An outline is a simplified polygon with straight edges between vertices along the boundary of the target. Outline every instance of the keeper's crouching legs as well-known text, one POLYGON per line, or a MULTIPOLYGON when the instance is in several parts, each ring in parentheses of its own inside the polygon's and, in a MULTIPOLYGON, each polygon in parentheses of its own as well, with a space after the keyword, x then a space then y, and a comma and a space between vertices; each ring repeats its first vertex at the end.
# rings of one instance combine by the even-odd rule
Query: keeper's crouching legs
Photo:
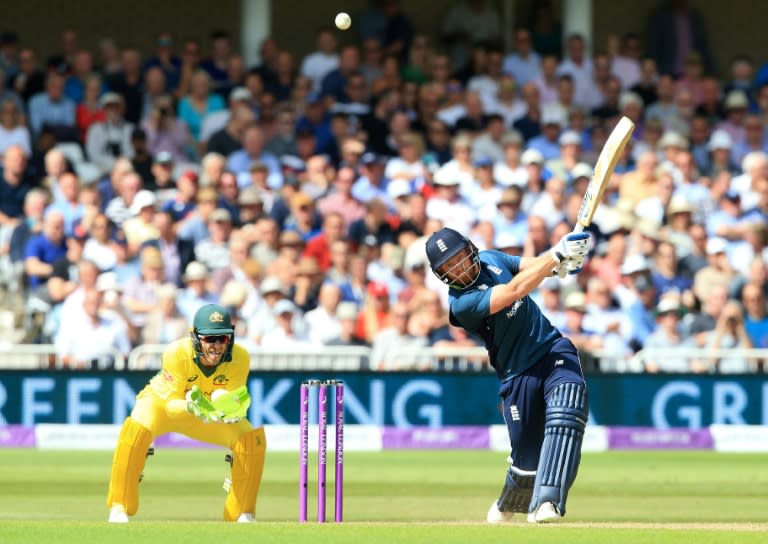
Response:
POLYGON ((246 513, 255 514, 255 507, 262 475, 266 448, 266 440, 263 428, 257 428, 240 436, 232 446, 232 462, 230 490, 225 503, 224 514, 225 521, 236 521, 240 515, 246 513))
POLYGON ((122 426, 114 454, 107 503, 108 509, 117 504, 123 505, 127 514, 133 516, 138 511, 138 486, 145 463, 149 448, 154 437, 151 432, 132 418, 128 416, 122 426))

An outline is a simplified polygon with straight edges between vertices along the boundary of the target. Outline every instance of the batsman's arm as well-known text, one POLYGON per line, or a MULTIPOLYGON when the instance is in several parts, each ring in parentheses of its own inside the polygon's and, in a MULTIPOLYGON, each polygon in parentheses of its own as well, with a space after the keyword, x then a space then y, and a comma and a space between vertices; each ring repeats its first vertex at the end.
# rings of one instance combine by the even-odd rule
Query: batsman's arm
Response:
POLYGON ((553 268, 559 264, 549 251, 541 256, 521 259, 520 272, 513 277, 508 283, 495 286, 491 289, 490 304, 490 313, 495 314, 514 302, 523 298, 537 287, 543 280, 551 275, 553 268))

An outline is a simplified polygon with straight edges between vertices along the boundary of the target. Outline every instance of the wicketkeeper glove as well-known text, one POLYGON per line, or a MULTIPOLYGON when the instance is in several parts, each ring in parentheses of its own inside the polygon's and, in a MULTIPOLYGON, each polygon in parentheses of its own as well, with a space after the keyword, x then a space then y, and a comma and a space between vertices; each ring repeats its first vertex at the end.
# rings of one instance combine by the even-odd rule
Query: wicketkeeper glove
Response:
POLYGON ((251 401, 248 391, 246 386, 242 386, 232 391, 225 391, 216 395, 212 402, 213 406, 219 413, 223 414, 222 421, 225 423, 235 423, 247 417, 247 411, 251 401))
POLYGON ((221 412, 207 399, 198 386, 193 386, 186 396, 187 404, 187 411, 200 419, 205 423, 218 422, 223 420, 224 414, 221 412))
POLYGON ((590 236, 590 232, 584 232, 578 233, 573 232, 564 235, 558 243, 554 247, 550 249, 550 253, 558 265, 566 261, 574 260, 581 258, 583 264, 583 259, 587 254, 589 250, 588 245, 588 240, 590 236))

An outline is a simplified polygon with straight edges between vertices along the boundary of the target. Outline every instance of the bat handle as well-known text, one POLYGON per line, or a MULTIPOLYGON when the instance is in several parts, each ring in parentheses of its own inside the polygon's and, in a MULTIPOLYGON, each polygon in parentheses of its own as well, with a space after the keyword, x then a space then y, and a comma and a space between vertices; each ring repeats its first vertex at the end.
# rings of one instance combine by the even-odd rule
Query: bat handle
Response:
POLYGON ((573 230, 574 233, 579 233, 583 232, 585 228, 584 225, 579 222, 577 222, 577 223, 573 230))

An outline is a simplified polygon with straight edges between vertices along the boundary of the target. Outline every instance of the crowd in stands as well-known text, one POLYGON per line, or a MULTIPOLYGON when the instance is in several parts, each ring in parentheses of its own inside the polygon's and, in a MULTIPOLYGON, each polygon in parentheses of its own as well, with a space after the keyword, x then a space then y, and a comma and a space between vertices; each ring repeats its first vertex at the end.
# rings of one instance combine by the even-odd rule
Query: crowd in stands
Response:
MULTIPOLYGON (((460 2, 446 14, 440 37, 417 32, 400 3, 390 0, 355 20, 361 37, 340 47, 336 30, 318 29, 315 50, 294 57, 281 36, 267 37, 260 46, 261 64, 247 67, 226 32, 215 32, 206 44, 161 33, 150 55, 104 38, 96 52, 81 48, 75 29, 61 33, 61 49, 45 61, 12 31, 0 35, 0 281, 8 290, 24 290, 29 342, 52 343, 68 365, 84 366, 112 349, 124 354, 138 344, 170 342, 184 335, 198 305, 214 301, 232 309, 239 342, 250 348, 314 349, 322 345, 371 345, 373 368, 395 368, 388 351, 399 346, 476 347, 479 341, 447 322, 447 290, 429 271, 424 252, 425 237, 445 224, 466 233, 478 246, 530 257, 541 253, 571 229, 597 154, 620 115, 628 116, 637 126, 595 217, 592 253, 581 275, 549 279, 533 295, 550 319, 582 349, 621 358, 648 347, 768 347, 766 264, 768 260, 768 72, 747 56, 738 56, 715 78, 707 51, 687 47, 674 58, 653 56, 655 45, 630 34, 591 46, 597 53, 589 58, 582 35, 559 40, 560 29, 545 18, 514 32, 514 51, 500 49, 498 18, 483 1, 460 2)), ((649 360, 647 371, 711 371, 711 361, 649 360)), ((720 361, 720 371, 745 371, 746 358, 720 361)))

